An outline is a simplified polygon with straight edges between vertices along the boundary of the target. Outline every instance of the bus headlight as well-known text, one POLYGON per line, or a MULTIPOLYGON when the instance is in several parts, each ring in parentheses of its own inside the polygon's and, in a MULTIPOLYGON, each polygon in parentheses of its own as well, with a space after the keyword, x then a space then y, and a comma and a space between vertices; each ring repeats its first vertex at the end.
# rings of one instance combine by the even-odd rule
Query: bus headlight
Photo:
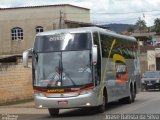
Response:
POLYGON ((90 90, 82 90, 80 93, 80 95, 89 94, 93 92, 93 89, 88 89, 90 90))
POLYGON ((160 82, 159 78, 157 81, 156 79, 156 83, 160 83, 160 82))
POLYGON ((141 82, 141 83, 145 83, 143 79, 141 82))

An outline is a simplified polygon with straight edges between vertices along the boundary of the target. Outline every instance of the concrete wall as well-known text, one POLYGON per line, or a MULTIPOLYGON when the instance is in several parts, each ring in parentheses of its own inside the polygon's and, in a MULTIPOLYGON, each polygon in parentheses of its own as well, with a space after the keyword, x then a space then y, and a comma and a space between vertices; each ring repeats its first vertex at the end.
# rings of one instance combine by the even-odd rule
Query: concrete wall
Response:
POLYGON ((156 61, 155 50, 149 50, 148 49, 147 54, 148 68, 148 70, 156 70, 156 61))
POLYGON ((144 53, 144 52, 140 54, 140 63, 141 75, 143 75, 143 74, 147 69, 148 71, 148 64, 147 57, 147 53, 144 53))
POLYGON ((72 20, 79 22, 90 23, 90 18, 89 14, 90 16, 90 11, 87 9, 78 8, 67 6, 66 5, 64 13, 66 21, 67 20, 69 20, 74 21, 72 20))
POLYGON ((8 64, 0 64, 0 86, 1 84, 0 91, 0 104, 5 103, 16 101, 28 99, 31 99, 32 97, 32 86, 31 69, 29 68, 24 68, 21 63, 15 64, 16 63, 12 64, 10 63, 8 64))

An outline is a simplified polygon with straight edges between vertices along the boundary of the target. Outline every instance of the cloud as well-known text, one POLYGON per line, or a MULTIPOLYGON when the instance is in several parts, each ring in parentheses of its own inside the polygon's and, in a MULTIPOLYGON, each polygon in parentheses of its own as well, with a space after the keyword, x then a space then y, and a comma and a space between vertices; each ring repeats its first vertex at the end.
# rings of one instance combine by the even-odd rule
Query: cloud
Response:
MULTIPOLYGON (((100 21, 100 23, 102 23, 101 21, 106 21, 106 23, 130 23, 135 24, 138 19, 140 18, 145 20, 148 26, 153 25, 153 22, 156 17, 160 17, 155 15, 155 11, 153 10, 158 10, 159 8, 160 1, 158 0, 154 0, 150 1, 146 0, 111 0, 102 0, 97 4, 96 5, 97 7, 93 9, 91 10, 96 11, 107 13, 105 14, 101 14, 92 16, 92 20, 95 21, 100 21), (121 13, 119 14, 111 14, 113 13, 121 13), (143 15, 144 13, 145 17, 144 19, 143 15), (120 14, 122 13, 127 13, 125 14, 120 14), (100 4, 101 1, 103 4, 100 4), (152 15, 152 17, 150 16, 148 15, 152 15), (103 5, 103 7, 101 6, 103 5), (145 12, 146 11, 148 12, 145 12)), ((157 12, 160 13, 160 11, 157 12)), ((93 6, 91 7, 93 8, 93 6)))
POLYGON ((91 13, 91 20, 92 22, 103 23, 128 23, 135 24, 138 19, 140 18, 145 20, 148 26, 153 25, 154 19, 158 17, 160 17, 160 11, 153 11, 155 10, 159 10, 160 0, 98 0, 98 3, 97 0, 24 0, 0 0, 0 7, 13 7, 28 6, 41 5, 60 4, 70 4, 77 5, 83 7, 89 8, 91 13), (120 13, 118 14, 113 14, 115 13, 120 13), (143 15, 144 13, 145 17, 143 15))

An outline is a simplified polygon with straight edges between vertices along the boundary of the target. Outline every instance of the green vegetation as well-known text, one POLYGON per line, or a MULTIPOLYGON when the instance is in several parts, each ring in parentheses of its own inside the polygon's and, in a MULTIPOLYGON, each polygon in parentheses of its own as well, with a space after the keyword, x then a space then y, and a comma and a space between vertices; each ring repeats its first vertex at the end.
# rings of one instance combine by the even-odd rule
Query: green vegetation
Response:
POLYGON ((147 28, 146 23, 144 20, 139 19, 136 23, 136 26, 140 32, 145 32, 146 28, 147 28))
POLYGON ((154 21, 154 25, 149 27, 147 27, 145 20, 138 19, 135 25, 136 26, 131 27, 133 26, 129 27, 128 27, 127 31, 130 32, 135 32, 133 31, 138 30, 140 32, 153 32, 160 33, 160 18, 156 18, 154 21))
POLYGON ((160 18, 156 18, 154 21, 154 30, 156 33, 160 33, 160 18))

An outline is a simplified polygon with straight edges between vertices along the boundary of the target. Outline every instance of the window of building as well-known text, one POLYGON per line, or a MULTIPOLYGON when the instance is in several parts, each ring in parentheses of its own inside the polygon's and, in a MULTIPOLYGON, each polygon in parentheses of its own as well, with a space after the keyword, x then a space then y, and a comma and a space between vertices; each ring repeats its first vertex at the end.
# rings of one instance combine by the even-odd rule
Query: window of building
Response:
POLYGON ((23 40, 23 29, 18 27, 14 27, 16 28, 12 28, 11 31, 12 40, 23 40))
POLYGON ((36 33, 43 32, 43 27, 39 26, 37 26, 36 29, 36 33))

